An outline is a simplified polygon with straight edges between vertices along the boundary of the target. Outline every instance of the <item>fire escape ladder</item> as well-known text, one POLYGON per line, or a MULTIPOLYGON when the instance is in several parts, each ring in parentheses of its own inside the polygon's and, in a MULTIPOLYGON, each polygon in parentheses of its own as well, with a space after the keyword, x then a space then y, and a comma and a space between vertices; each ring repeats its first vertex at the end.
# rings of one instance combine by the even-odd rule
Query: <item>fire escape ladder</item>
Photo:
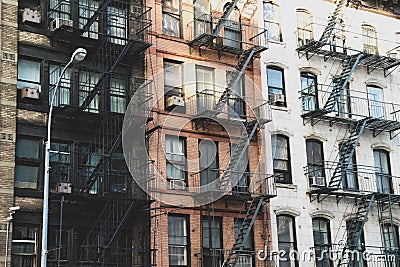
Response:
POLYGON ((356 200, 356 211, 354 215, 350 221, 346 226, 347 240, 346 244, 343 248, 340 258, 339 258, 337 266, 351 266, 352 260, 351 258, 353 254, 352 251, 362 251, 360 240, 361 242, 361 237, 364 226, 375 199, 375 193, 370 195, 366 195, 356 200), (346 253, 346 251, 349 252, 351 253, 346 253))
POLYGON ((110 248, 129 217, 133 212, 136 205, 136 201, 127 199, 110 198, 96 220, 88 234, 81 248, 81 255, 80 260, 84 262, 95 263, 104 263, 105 260, 103 256, 106 249, 110 248))
POLYGON ((256 120, 252 121, 247 123, 245 129, 247 132, 247 134, 242 134, 238 143, 234 147, 229 163, 226 169, 223 173, 220 178, 220 186, 219 184, 221 190, 227 190, 231 181, 233 186, 239 181, 235 181, 239 178, 239 176, 234 174, 236 174, 243 170, 238 169, 241 162, 246 154, 247 149, 251 140, 255 134, 260 123, 256 120), (232 179, 232 177, 234 177, 235 182, 232 179))
MULTIPOLYGON (((112 73, 116 67, 120 62, 125 54, 128 52, 132 45, 132 41, 128 40, 117 39, 110 37, 106 37, 102 42, 101 46, 97 51, 92 61, 89 66, 89 69, 97 70, 102 72, 100 76, 99 80, 82 103, 80 107, 81 110, 84 110, 88 108, 90 104, 101 89, 103 84, 107 80, 106 78, 107 74, 112 73)), ((83 85, 90 83, 90 77, 83 85)))
POLYGON ((245 245, 251 233, 252 228, 255 220, 262 206, 264 199, 263 197, 257 197, 252 199, 251 203, 248 209, 244 220, 243 221, 236 238, 235 239, 235 243, 230 251, 228 256, 222 265, 222 267, 235 267, 241 255, 245 249, 245 245))
POLYGON ((235 66, 235 70, 228 81, 226 90, 223 93, 217 103, 216 106, 215 110, 219 112, 223 109, 225 103, 226 104, 227 103, 230 97, 232 89, 236 86, 242 77, 248 65, 252 59, 254 55, 256 49, 257 48, 253 46, 253 47, 247 50, 243 51, 239 58, 237 65, 235 66))
POLYGON ((339 160, 334 171, 331 179, 329 183, 329 188, 339 188, 341 185, 343 174, 346 171, 347 167, 351 165, 353 157, 361 136, 367 124, 370 120, 370 118, 366 118, 361 120, 360 120, 350 128, 349 134, 346 140, 340 145, 339 152, 339 160))
POLYGON ((228 3, 226 6, 224 11, 222 15, 219 19, 216 25, 212 31, 212 35, 215 37, 217 37, 219 33, 224 26, 226 21, 229 17, 236 7, 239 1, 240 0, 233 0, 233 1, 228 3))
POLYGON ((328 98, 327 102, 324 105, 323 110, 328 113, 334 110, 335 106, 346 87, 352 75, 360 60, 365 55, 362 53, 358 53, 360 54, 353 55, 346 58, 343 63, 343 68, 340 74, 334 78, 332 82, 333 84, 333 88, 331 93, 328 98))
POLYGON ((334 30, 339 23, 340 25, 343 15, 344 11, 347 6, 349 2, 348 0, 337 0, 336 3, 336 7, 333 13, 328 22, 328 24, 324 30, 324 31, 319 41, 322 43, 327 43, 330 39, 334 30))

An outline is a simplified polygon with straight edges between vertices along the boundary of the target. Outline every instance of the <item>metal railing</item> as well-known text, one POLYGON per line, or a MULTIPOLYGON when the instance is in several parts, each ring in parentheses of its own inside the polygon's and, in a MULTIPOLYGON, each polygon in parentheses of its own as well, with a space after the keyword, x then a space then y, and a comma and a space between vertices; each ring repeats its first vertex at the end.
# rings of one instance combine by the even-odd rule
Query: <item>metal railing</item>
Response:
MULTIPOLYGON (((392 102, 386 102, 373 99, 373 96, 367 92, 352 90, 347 90, 351 94, 348 95, 345 89, 337 102, 334 109, 329 115, 341 118, 345 118, 357 120, 370 117, 382 120, 400 122, 400 105, 392 102)), ((310 88, 309 92, 302 91, 301 94, 303 109, 303 114, 304 114, 317 109, 322 109, 327 101, 332 91, 333 87, 332 85, 327 85, 319 84, 316 90, 314 88, 310 88)))
MULTIPOLYGON (((232 250, 224 249, 220 248, 203 248, 201 252, 194 254, 197 259, 197 267, 221 267, 224 261, 232 250)), ((240 250, 241 255, 239 256, 235 266, 246 267, 264 267, 267 261, 268 260, 262 260, 257 257, 257 251, 248 249, 240 250)))
MULTIPOLYGON (((232 52, 250 49, 255 46, 263 49, 263 50, 268 48, 267 30, 256 26, 230 20, 226 20, 222 29, 214 38, 212 45, 213 45, 215 49, 225 49, 232 52)), ((187 24, 189 39, 193 45, 197 45, 195 41, 203 36, 213 36, 213 30, 218 23, 220 17, 204 14, 187 24)))
MULTIPOLYGON (((340 173, 342 181, 341 182, 340 190, 351 192, 368 193, 380 193, 385 194, 400 195, 400 178, 386 173, 382 170, 376 167, 371 166, 359 165, 352 165, 344 166, 340 173)), ((316 164, 310 165, 304 167, 305 174, 309 181, 309 192, 318 188, 329 188, 329 182, 334 174, 335 170, 338 165, 338 162, 325 161, 316 164)), ((335 175, 340 175, 336 173, 335 175)))
MULTIPOLYGON (((272 120, 272 113, 270 104, 267 100, 254 98, 245 96, 240 96, 232 92, 232 94, 228 99, 226 107, 221 110, 219 117, 234 120, 240 119, 246 121, 259 120, 268 122, 272 120)), ((196 116, 208 111, 214 112, 217 104, 223 93, 224 92, 207 89, 190 96, 186 100, 186 111, 188 115, 196 116)))

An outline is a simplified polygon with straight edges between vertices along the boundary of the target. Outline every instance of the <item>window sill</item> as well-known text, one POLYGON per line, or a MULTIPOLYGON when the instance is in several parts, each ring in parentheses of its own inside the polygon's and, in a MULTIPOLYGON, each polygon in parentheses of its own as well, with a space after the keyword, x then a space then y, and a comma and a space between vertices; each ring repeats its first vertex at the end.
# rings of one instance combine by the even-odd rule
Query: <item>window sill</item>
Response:
POLYGON ((277 188, 292 189, 290 190, 297 191, 298 187, 297 185, 292 184, 288 184, 278 183, 277 181, 276 186, 277 188))
POLYGON ((288 112, 290 112, 290 109, 287 107, 277 106, 271 105, 271 109, 274 110, 278 110, 288 112))
POLYGON ((281 45, 286 47, 286 42, 273 40, 274 39, 268 39, 268 43, 272 44, 276 44, 281 45))

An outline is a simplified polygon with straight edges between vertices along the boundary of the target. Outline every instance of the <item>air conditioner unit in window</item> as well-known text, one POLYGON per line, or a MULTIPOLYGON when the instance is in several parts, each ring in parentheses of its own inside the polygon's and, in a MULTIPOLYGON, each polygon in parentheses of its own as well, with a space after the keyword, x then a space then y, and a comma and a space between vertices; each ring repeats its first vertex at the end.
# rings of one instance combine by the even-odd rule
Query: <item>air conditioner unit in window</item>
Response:
POLYGON ((50 27, 50 31, 55 31, 57 29, 61 28, 63 26, 72 27, 73 25, 73 21, 68 19, 61 18, 57 18, 52 21, 51 22, 50 27))
POLYGON ((186 185, 185 181, 183 180, 171 179, 170 181, 169 179, 169 184, 168 189, 181 189, 179 190, 185 189, 186 185))
POLYGON ((23 88, 21 91, 21 98, 35 99, 39 99, 40 98, 39 93, 39 89, 31 88, 23 88))
POLYGON ((72 193, 72 185, 71 183, 63 182, 58 182, 56 188, 56 192, 61 193, 68 193, 68 194, 72 193))
POLYGON ((181 106, 185 106, 184 100, 183 97, 173 96, 169 97, 168 96, 167 103, 167 107, 181 106))
POLYGON ((316 187, 320 187, 325 186, 325 177, 319 176, 314 176, 310 177, 311 186, 316 187))
POLYGON ((28 8, 25 8, 22 14, 22 23, 26 22, 30 22, 39 24, 41 21, 41 17, 38 11, 39 10, 32 10, 28 8))
POLYGON ((275 94, 271 96, 271 100, 272 104, 279 105, 283 105, 285 102, 285 95, 283 94, 275 94))

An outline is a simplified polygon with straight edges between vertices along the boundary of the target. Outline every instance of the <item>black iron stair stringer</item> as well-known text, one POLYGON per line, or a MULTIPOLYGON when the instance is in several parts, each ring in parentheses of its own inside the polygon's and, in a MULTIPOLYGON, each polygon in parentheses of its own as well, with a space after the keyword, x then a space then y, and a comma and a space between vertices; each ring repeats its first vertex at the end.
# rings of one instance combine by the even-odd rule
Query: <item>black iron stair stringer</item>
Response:
POLYGON ((235 267, 245 247, 244 247, 246 242, 250 236, 255 220, 262 206, 264 199, 263 197, 256 197, 258 198, 253 198, 251 203, 248 209, 244 220, 243 221, 236 238, 235 239, 235 243, 230 251, 228 256, 222 265, 222 267, 235 267))
POLYGON ((340 145, 339 152, 339 160, 332 175, 331 179, 329 183, 329 187, 338 189, 342 183, 343 175, 346 171, 347 167, 351 165, 354 154, 362 134, 367 124, 371 119, 367 118, 358 121, 350 128, 349 135, 344 142, 340 145))

